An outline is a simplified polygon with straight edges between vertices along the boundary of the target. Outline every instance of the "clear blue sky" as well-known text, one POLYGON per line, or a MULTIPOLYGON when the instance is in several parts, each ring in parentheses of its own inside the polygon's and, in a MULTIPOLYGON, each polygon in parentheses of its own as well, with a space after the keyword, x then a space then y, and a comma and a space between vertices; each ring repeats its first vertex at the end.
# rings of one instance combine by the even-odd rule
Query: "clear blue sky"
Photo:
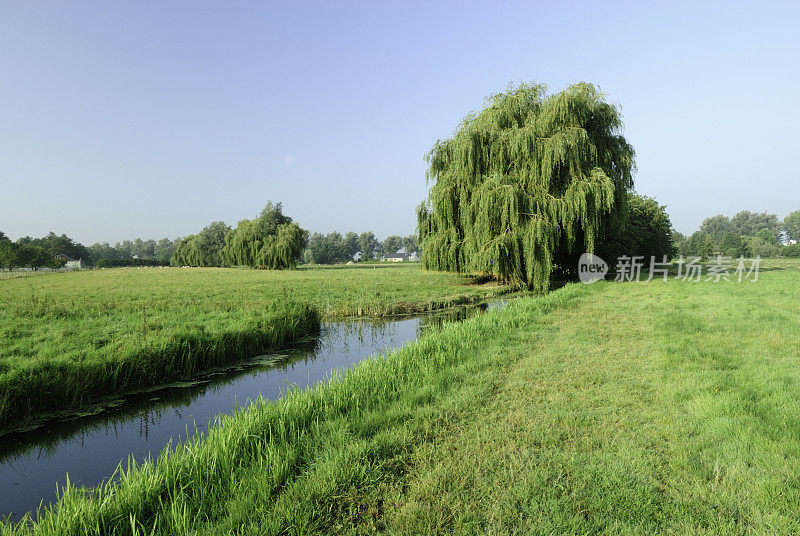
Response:
POLYGON ((486 95, 522 81, 546 82, 552 91, 581 80, 597 83, 622 109, 626 135, 637 150, 637 190, 666 204, 678 231, 692 232, 706 216, 746 209, 784 214, 800 208, 799 134, 800 116, 800 8, 797 3, 743 3, 483 2, 242 3, 224 2, 25 2, 3 2, 0 14, 0 229, 13 238, 63 232, 84 243, 187 235, 220 218, 230 224, 256 215, 267 200, 282 201, 288 214, 312 231, 373 231, 379 236, 414 232, 414 208, 426 195, 424 154, 438 138, 448 137, 466 112, 480 108, 486 95))

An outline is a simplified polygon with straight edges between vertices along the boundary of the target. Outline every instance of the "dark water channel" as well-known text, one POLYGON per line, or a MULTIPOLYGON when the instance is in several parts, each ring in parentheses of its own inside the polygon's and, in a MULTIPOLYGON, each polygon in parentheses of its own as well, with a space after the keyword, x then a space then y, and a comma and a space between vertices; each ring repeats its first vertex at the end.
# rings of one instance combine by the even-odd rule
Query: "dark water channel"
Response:
POLYGON ((165 445, 185 439, 188 430, 205 430, 216 416, 227 413, 255 398, 276 399, 293 386, 302 387, 326 380, 334 370, 349 367, 372 355, 390 348, 401 347, 430 329, 438 329, 447 322, 459 321, 505 302, 462 307, 418 316, 386 319, 362 319, 325 323, 317 337, 297 343, 285 351, 240 363, 234 367, 210 373, 194 381, 128 396, 116 406, 96 414, 55 421, 31 431, 0 436, 0 518, 19 519, 24 513, 49 504, 57 498, 56 489, 66 483, 68 474, 70 483, 92 487, 112 477, 120 463, 126 464, 130 456, 140 461, 148 456, 157 457, 165 445))

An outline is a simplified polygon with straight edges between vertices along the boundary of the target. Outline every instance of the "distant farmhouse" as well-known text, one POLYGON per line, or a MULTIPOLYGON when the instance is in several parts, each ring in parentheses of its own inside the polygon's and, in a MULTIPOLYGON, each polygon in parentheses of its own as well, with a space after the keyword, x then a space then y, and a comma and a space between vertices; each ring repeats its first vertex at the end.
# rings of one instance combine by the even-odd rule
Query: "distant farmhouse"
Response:
POLYGON ((399 253, 386 254, 385 259, 388 262, 397 262, 408 261, 409 257, 407 253, 401 253, 397 252, 399 253))
POLYGON ((56 254, 55 256, 56 260, 59 260, 65 262, 64 267, 68 269, 81 269, 85 267, 83 259, 76 260, 66 255, 62 254, 56 254))

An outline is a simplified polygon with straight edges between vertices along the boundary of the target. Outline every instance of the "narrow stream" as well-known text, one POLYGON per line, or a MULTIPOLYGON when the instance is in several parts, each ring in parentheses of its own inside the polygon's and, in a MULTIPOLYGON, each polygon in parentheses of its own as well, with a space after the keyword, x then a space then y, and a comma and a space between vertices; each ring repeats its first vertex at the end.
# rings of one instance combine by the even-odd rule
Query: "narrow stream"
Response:
MULTIPOLYGON (((95 486, 112 476, 120 463, 124 464, 130 456, 140 461, 150 455, 156 458, 166 444, 184 439, 188 430, 205 430, 217 415, 228 413, 260 395, 267 399, 277 399, 292 386, 307 386, 327 379, 333 371, 351 366, 372 355, 386 349, 401 347, 427 330, 440 328, 444 323, 462 320, 486 309, 486 304, 452 309, 418 316, 387 319, 357 319, 324 324, 318 337, 297 343, 283 353, 264 356, 221 371, 212 372, 195 381, 129 396, 117 406, 97 414, 53 422, 29 432, 0 436, 0 517, 18 521, 25 512, 34 511, 41 505, 49 505, 57 498, 56 489, 66 483, 68 474, 71 483, 89 487, 95 486)), ((505 302, 498 302, 487 307, 495 307, 505 302)))

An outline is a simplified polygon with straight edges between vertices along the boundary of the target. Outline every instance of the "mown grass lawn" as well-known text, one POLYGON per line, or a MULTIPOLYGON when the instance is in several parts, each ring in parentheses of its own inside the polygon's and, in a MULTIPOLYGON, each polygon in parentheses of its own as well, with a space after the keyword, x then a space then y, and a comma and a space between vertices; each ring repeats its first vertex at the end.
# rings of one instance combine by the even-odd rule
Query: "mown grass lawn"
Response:
POLYGON ((759 283, 726 284, 696 283, 605 284, 589 289, 579 305, 563 309, 516 333, 507 341, 509 366, 500 374, 485 373, 495 388, 479 405, 465 404, 456 423, 415 449, 399 486, 390 493, 384 510, 394 513, 386 525, 401 532, 492 534, 525 533, 554 534, 797 534, 800 529, 800 332, 800 273, 763 272, 759 283))
POLYGON ((277 348, 317 330, 320 316, 381 315, 429 309, 490 296, 506 290, 498 285, 470 285, 472 277, 426 272, 413 265, 363 268, 268 271, 236 269, 158 268, 91 270, 0 280, 0 433, 52 411, 78 409, 102 397, 128 389, 145 387, 189 377, 198 371, 277 348))
POLYGON ((540 298, 526 298, 426 337, 404 349, 358 366, 326 386, 294 394, 279 402, 257 405, 220 421, 219 428, 162 458, 157 466, 144 465, 90 499, 71 489, 58 508, 42 516, 32 532, 48 534, 154 533, 159 534, 596 534, 796 534, 800 528, 800 302, 800 270, 778 269, 762 272, 758 284, 668 282, 575 284, 540 298))

